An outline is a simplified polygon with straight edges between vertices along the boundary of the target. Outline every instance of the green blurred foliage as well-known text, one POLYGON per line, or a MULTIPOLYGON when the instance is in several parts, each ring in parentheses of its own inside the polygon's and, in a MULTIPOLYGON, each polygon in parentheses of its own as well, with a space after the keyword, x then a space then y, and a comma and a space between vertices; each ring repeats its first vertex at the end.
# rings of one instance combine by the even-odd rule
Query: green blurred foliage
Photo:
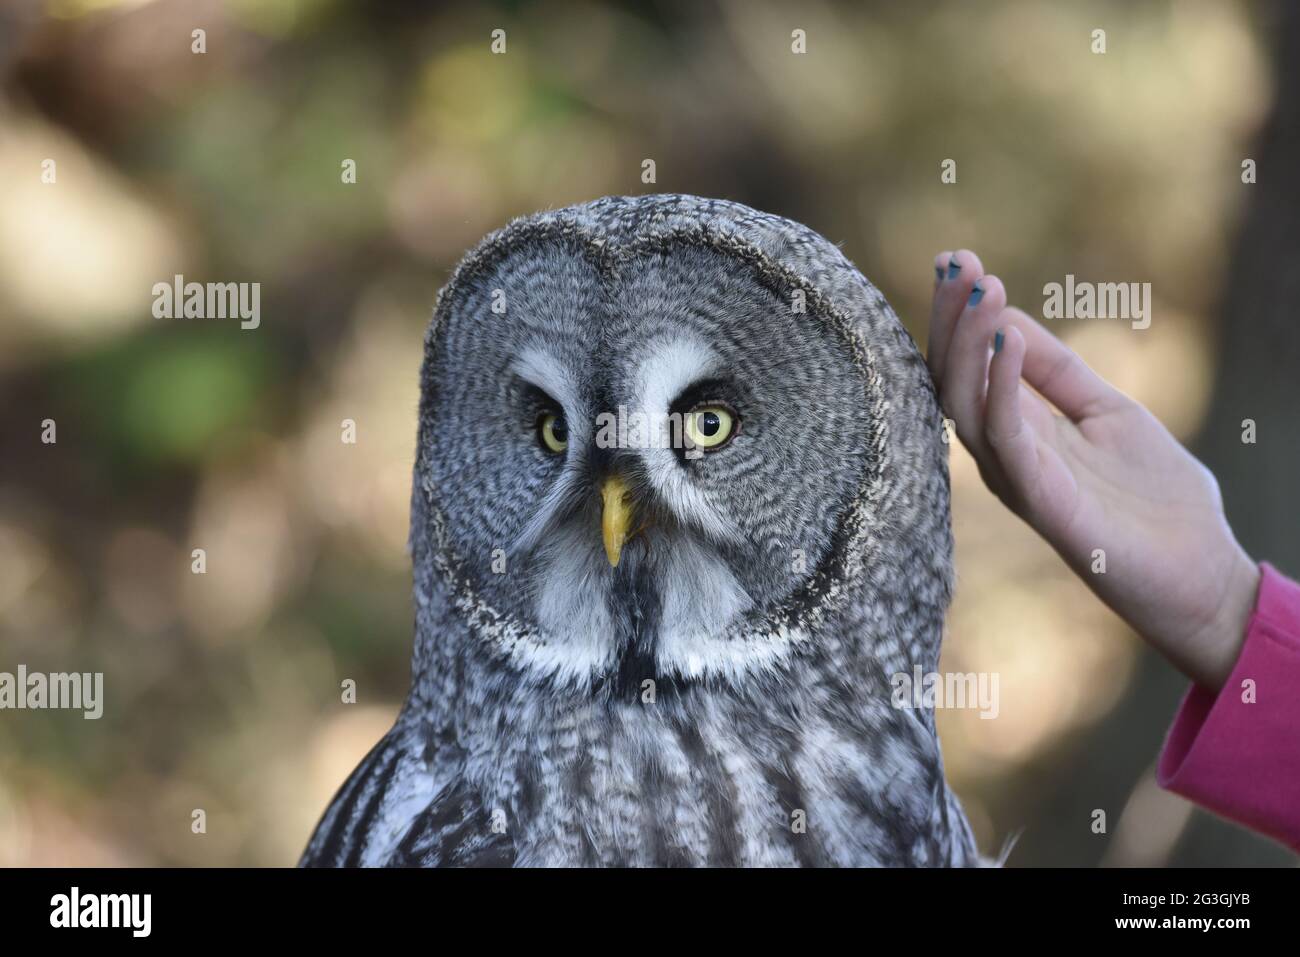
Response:
POLYGON ((200 466, 222 437, 230 434, 267 409, 263 392, 275 373, 275 355, 247 338, 234 339, 210 327, 183 335, 139 335, 114 341, 101 350, 75 355, 50 374, 72 417, 85 426, 87 434, 102 444, 102 453, 115 469, 135 471, 164 466, 200 466))

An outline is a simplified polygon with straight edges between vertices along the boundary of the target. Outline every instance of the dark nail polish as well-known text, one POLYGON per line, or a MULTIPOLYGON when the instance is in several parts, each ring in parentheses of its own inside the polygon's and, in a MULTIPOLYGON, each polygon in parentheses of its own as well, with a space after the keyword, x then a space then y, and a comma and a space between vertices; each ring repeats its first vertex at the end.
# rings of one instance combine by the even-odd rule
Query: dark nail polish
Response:
POLYGON ((995 354, 999 352, 1003 346, 1005 337, 1002 330, 998 330, 995 334, 993 346, 993 350, 995 354))
POLYGON ((947 278, 951 279, 956 277, 960 271, 961 267, 953 255, 948 263, 947 278))
POLYGON ((944 277, 944 271, 942 267, 936 265, 935 270, 937 279, 942 280, 944 277))
POLYGON ((968 305, 973 307, 977 305, 981 300, 984 294, 984 291, 977 281, 970 294, 968 305))

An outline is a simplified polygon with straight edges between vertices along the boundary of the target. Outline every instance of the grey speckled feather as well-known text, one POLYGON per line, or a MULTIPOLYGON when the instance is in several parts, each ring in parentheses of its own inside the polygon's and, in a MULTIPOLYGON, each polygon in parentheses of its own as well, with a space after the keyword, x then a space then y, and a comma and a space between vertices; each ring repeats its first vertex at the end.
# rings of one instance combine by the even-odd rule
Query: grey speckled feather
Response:
POLYGON ((802 225, 726 201, 657 195, 612 198, 521 219, 486 238, 459 266, 441 294, 426 338, 411 530, 416 612, 413 688, 397 723, 343 785, 304 852, 304 865, 805 865, 964 865, 981 863, 959 804, 946 784, 932 712, 891 706, 891 674, 935 670, 952 583, 947 448, 926 364, 883 297, 834 246, 802 225), (691 394, 733 406, 742 424, 730 444, 693 461, 671 448, 602 448, 594 441, 600 414, 620 409, 665 413, 691 394), (614 471, 627 477, 644 528, 612 569, 601 551, 599 480, 614 471), (538 443, 536 422, 548 407, 561 412, 570 432, 567 450, 551 455, 538 443))

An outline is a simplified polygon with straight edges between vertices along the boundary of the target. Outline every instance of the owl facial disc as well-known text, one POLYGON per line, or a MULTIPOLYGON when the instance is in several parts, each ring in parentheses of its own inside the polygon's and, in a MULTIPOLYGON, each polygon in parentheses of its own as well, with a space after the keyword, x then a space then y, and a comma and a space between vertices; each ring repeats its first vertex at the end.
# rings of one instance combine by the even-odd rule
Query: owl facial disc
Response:
POLYGON ((601 686, 661 677, 738 679, 776 666, 852 593, 845 583, 863 567, 862 555, 880 522, 871 510, 886 440, 885 410, 869 343, 853 320, 820 294, 813 280, 785 266, 768 251, 726 230, 653 226, 616 240, 556 216, 540 223, 523 221, 490 238, 463 263, 441 297, 427 344, 420 455, 434 547, 460 608, 481 635, 519 668, 567 682, 601 686), (599 418, 631 409, 655 422, 676 416, 689 445, 598 440, 599 418))

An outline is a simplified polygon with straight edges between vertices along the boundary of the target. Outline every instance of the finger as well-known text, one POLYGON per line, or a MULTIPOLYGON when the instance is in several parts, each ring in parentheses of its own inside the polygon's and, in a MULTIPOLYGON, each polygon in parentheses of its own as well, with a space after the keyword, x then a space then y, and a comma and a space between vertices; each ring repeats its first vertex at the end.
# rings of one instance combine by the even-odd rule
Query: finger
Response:
POLYGON ((1032 427, 1023 414, 1022 403, 1021 375, 1026 354, 1026 339, 1014 325, 1008 325, 995 332, 993 343, 994 353, 989 365, 985 423, 985 437, 989 448, 1008 484, 1022 502, 1032 502, 1037 496, 1040 472, 1036 438, 1032 427))
POLYGON ((1026 351, 1023 370, 1025 380, 1074 422, 1110 410, 1127 401, 1126 397, 1097 374, 1072 350, 1039 323, 1021 310, 1014 308, 1007 309, 1000 322, 1019 329, 1026 341, 1026 351))
POLYGON ((939 287, 945 276, 952 255, 951 251, 944 251, 935 257, 934 264, 935 276, 932 293, 932 304, 933 302, 933 296, 937 294, 939 287))
POLYGON ((942 366, 935 363, 936 352, 941 351, 942 345, 936 341, 938 328, 936 322, 938 306, 938 296, 954 253, 950 251, 944 251, 937 255, 934 261, 935 277, 930 314, 927 331, 927 346, 926 351, 927 363, 930 367, 932 377, 937 381, 942 370, 942 366))
POLYGON ((947 353, 954 328, 975 283, 983 274, 982 264, 977 256, 969 250, 962 249, 950 255, 932 304, 928 337, 927 360, 936 383, 940 383, 945 369, 947 353))
POLYGON ((989 361, 989 351, 996 320, 1006 306, 1006 295, 1002 282, 995 276, 985 275, 974 284, 951 340, 942 381, 941 400, 946 413, 955 420, 958 435, 977 458, 982 452, 984 442, 984 399, 989 361))

